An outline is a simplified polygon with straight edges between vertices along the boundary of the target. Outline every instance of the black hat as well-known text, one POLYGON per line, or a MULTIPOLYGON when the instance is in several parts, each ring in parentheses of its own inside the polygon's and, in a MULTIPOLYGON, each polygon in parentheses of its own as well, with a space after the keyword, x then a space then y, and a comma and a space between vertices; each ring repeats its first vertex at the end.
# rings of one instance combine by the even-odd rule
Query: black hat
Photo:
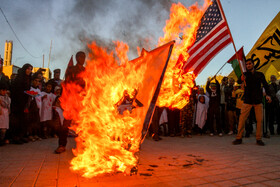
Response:
POLYGON ((56 69, 52 72, 56 73, 60 73, 62 71, 60 69, 56 69))

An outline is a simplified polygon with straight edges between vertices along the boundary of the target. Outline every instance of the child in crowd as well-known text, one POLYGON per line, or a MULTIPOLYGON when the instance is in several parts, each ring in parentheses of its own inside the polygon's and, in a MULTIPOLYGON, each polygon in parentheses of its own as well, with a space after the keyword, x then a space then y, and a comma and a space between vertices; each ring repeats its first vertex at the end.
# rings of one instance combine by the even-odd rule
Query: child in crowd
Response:
POLYGON ((5 142, 5 135, 8 128, 9 130, 9 121, 10 105, 11 101, 7 93, 8 85, 3 81, 1 82, 0 83, 0 146, 4 145, 9 142, 5 142))
POLYGON ((65 120, 63 115, 63 111, 60 104, 60 96, 57 96, 53 104, 53 120, 55 125, 58 129, 58 134, 59 138, 58 142, 59 146, 58 147, 55 151, 55 153, 59 154, 66 151, 67 138, 69 129, 68 128, 70 122, 71 124, 71 121, 67 120, 65 120))
POLYGON ((236 83, 234 86, 234 89, 232 93, 232 97, 235 97, 236 99, 236 111, 237 121, 239 121, 239 117, 241 112, 241 109, 243 104, 244 98, 243 99, 244 93, 244 85, 243 83, 240 85, 236 83))
POLYGON ((41 118, 40 120, 42 124, 43 132, 43 137, 44 139, 48 137, 50 135, 55 137, 56 136, 54 127, 53 126, 52 121, 53 113, 52 109, 52 105, 56 97, 56 95, 51 92, 52 90, 52 84, 49 82, 47 82, 45 86, 45 92, 44 90, 41 94, 42 96, 42 105, 41 118))
POLYGON ((167 109, 164 107, 160 117, 159 122, 160 127, 163 127, 163 134, 164 136, 168 136, 168 118, 167 109))
POLYGON ((32 96, 30 93, 28 103, 28 112, 26 113, 27 121, 29 125, 28 128, 28 139, 31 141, 41 140, 42 139, 38 136, 41 136, 40 119, 42 104, 41 90, 39 89, 40 81, 40 77, 35 73, 32 77, 30 92, 28 92, 33 94, 32 96))
POLYGON ((59 86, 55 86, 54 90, 54 94, 57 96, 61 96, 62 92, 62 88, 59 86))
POLYGON ((209 98, 205 95, 199 95, 198 97, 197 108, 196 119, 195 123, 198 127, 199 129, 199 133, 202 134, 202 130, 206 122, 207 118, 207 112, 209 104, 209 98))

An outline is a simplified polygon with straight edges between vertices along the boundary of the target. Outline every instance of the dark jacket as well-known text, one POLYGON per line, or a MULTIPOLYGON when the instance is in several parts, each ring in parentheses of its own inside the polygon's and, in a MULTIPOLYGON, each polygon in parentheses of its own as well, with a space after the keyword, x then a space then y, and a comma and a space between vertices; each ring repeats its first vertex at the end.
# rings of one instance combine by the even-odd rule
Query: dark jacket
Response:
POLYGON ((206 86, 206 90, 209 94, 209 107, 219 107, 221 98, 220 89, 220 85, 218 81, 216 80, 215 79, 216 83, 216 91, 215 93, 211 90, 210 85, 210 81, 208 81, 206 86))
MULTIPOLYGON (((270 93, 267 81, 266 82, 265 77, 263 73, 262 72, 254 71, 253 73, 251 72, 244 72, 246 84, 244 94, 244 103, 249 104, 258 104, 262 103, 263 94, 262 85, 265 88, 266 94, 270 96, 270 93)), ((242 82, 240 78, 237 83, 241 83, 242 82)))
POLYGON ((272 102, 274 102, 278 103, 279 102, 276 96, 276 94, 280 89, 280 85, 279 85, 275 83, 271 83, 270 85, 269 83, 269 88, 271 96, 272 102))
POLYGON ((11 107, 12 113, 18 114, 23 112, 28 102, 28 101, 29 96, 23 92, 29 90, 30 90, 31 84, 31 75, 27 76, 25 73, 26 69, 31 66, 32 67, 30 64, 26 64, 19 70, 18 74, 13 83, 11 86, 11 107))

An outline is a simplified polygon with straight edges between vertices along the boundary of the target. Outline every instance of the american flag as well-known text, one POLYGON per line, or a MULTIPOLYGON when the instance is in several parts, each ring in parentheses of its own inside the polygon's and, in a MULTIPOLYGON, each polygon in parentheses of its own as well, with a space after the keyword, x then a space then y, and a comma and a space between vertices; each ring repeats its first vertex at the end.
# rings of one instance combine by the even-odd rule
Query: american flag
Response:
POLYGON ((186 72, 189 71, 193 71, 195 75, 198 75, 215 55, 219 53, 222 49, 232 42, 229 29, 226 21, 221 12, 221 10, 216 0, 213 0, 211 5, 208 8, 202 17, 200 25, 196 35, 196 40, 192 47, 188 51, 189 55, 190 55, 187 61, 183 66, 183 70, 186 72))

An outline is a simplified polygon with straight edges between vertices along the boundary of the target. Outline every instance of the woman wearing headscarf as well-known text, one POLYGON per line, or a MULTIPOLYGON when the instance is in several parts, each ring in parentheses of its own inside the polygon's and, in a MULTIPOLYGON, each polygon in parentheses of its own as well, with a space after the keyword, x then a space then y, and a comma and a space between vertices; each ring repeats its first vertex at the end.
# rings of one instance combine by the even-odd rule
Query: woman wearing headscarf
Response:
POLYGON ((24 66, 18 70, 18 74, 15 79, 12 85, 11 86, 11 111, 12 115, 11 126, 11 134, 13 141, 13 143, 19 144, 26 143, 28 142, 27 138, 23 138, 26 134, 27 130, 27 125, 25 121, 24 114, 25 110, 27 106, 29 96, 25 93, 23 92, 30 90, 31 84, 31 77, 33 66, 27 63, 27 64, 22 65, 24 66))

